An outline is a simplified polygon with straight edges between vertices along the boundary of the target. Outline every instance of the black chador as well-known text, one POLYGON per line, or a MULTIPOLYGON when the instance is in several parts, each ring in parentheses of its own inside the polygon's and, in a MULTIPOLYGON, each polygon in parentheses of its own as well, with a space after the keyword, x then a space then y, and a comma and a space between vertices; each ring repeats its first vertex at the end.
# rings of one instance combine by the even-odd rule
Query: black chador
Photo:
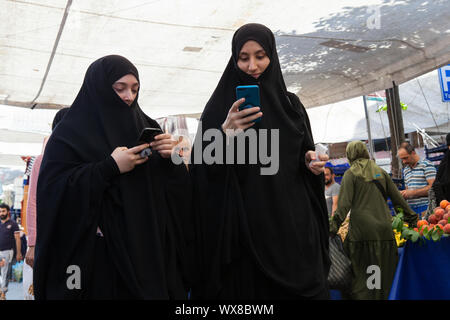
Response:
MULTIPOLYGON (((193 177, 198 250, 197 254, 199 265, 198 285, 193 291, 193 298, 245 299, 286 298, 328 298, 326 279, 329 270, 328 243, 328 218, 325 200, 323 175, 315 175, 305 166, 305 153, 309 150, 315 150, 307 113, 297 96, 287 91, 280 67, 273 33, 267 28, 258 24, 248 24, 237 30, 232 41, 232 55, 216 89, 207 104, 202 115, 202 133, 211 128, 220 129, 232 105, 236 100, 235 90, 238 85, 258 85, 260 89, 262 120, 248 130, 260 129, 279 130, 279 154, 270 156, 279 156, 279 168, 275 175, 262 175, 260 169, 267 165, 258 160, 258 164, 196 164, 195 148, 205 148, 209 142, 194 145, 191 173, 193 177), (253 40, 262 46, 271 62, 257 80, 240 69, 237 64, 240 49, 248 40, 253 40)), ((271 151, 271 140, 266 148, 271 151)))
POLYGON ((144 114, 137 102, 137 97, 129 107, 114 91, 111 85, 126 74, 133 74, 139 82, 138 70, 126 59, 119 56, 106 56, 92 63, 88 69, 82 86, 70 109, 52 134, 47 144, 40 172, 37 193, 37 239, 35 256, 34 281, 36 299, 167 299, 172 298, 183 299, 187 297, 187 251, 185 247, 189 237, 190 191, 189 178, 185 165, 174 165, 170 159, 164 159, 156 152, 143 164, 137 166, 131 171, 121 175, 111 154, 116 147, 135 147, 141 130, 145 127, 159 127, 158 123, 144 114), (96 235, 99 229, 104 236, 96 235))

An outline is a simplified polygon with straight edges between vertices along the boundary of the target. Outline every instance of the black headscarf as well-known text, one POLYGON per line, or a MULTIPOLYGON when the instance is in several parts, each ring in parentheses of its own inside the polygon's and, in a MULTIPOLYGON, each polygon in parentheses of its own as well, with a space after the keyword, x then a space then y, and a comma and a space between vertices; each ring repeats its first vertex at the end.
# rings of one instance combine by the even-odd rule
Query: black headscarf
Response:
MULTIPOLYGON (((447 149, 445 152, 444 158, 441 161, 438 168, 436 178, 434 184, 433 182, 433 187, 438 203, 444 200, 450 200, 450 162, 449 164, 450 151, 447 149)), ((448 148, 450 145, 450 134, 447 134, 446 138, 447 146, 448 148)))
POLYGON ((66 107, 59 110, 55 115, 54 119, 52 123, 52 131, 54 130, 56 126, 63 118, 69 109, 70 108, 66 107))
MULTIPOLYGON (((192 175, 194 180, 197 220, 196 220, 201 278, 204 285, 196 289, 199 297, 215 298, 223 286, 223 277, 230 265, 244 255, 250 255, 260 270, 274 282, 299 296, 311 297, 324 290, 329 267, 328 248, 328 218, 324 194, 323 176, 315 176, 306 168, 304 158, 307 150, 315 150, 307 113, 297 96, 287 91, 281 71, 273 33, 265 26, 258 24, 248 24, 236 30, 232 42, 232 55, 215 91, 205 107, 201 119, 202 131, 198 131, 192 155, 192 175), (279 129, 280 160, 278 173, 274 175, 260 175, 262 164, 248 165, 195 164, 196 148, 204 149, 209 142, 199 143, 201 135, 209 128, 220 129, 232 104, 236 101, 235 86, 257 84, 260 88, 262 119, 252 128, 261 129, 279 129), (250 40, 258 42, 264 49, 270 60, 270 64, 257 80, 240 70, 237 64, 239 53, 243 45, 250 40)), ((268 151, 273 142, 269 141, 268 151)))
POLYGON ((181 226, 187 230, 187 226, 183 219, 187 219, 190 197, 190 189, 187 171, 183 165, 176 166, 168 159, 164 159, 156 152, 143 164, 124 174, 120 174, 111 154, 116 147, 123 146, 130 148, 136 145, 140 133, 144 127, 159 127, 158 123, 144 114, 137 102, 138 96, 130 107, 113 91, 112 84, 124 75, 133 74, 139 82, 138 71, 131 62, 121 56, 113 55, 101 58, 91 64, 86 73, 82 87, 68 112, 55 129, 48 142, 41 167, 37 192, 37 236, 34 273, 35 295, 39 299, 90 298, 90 292, 91 274, 97 226, 101 229, 106 241, 106 247, 132 298, 154 299, 183 298, 184 290, 180 270, 184 263, 184 234, 181 230, 181 226), (82 277, 81 290, 68 290, 66 286, 67 268, 70 264, 80 266, 82 277))

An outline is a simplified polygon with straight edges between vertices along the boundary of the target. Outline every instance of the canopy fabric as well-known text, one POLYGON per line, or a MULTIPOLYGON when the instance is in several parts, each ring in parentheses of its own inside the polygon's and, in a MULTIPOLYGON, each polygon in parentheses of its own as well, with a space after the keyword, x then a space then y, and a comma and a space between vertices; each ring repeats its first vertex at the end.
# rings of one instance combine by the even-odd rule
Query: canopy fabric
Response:
POLYGON ((450 62, 450 8, 447 0, 424 1, 420 0, 348 0, 342 1, 320 0, 315 1, 265 0, 163 0, 96 1, 80 0, 0 0, 0 103, 29 107, 60 107, 72 103, 79 90, 87 67, 99 57, 110 54, 125 55, 139 68, 142 84, 140 104, 145 112, 154 118, 170 115, 200 113, 217 84, 231 53, 231 37, 237 28, 248 22, 264 23, 275 32, 280 61, 289 90, 297 94, 307 108, 336 102, 391 87, 393 81, 400 84, 450 62))
MULTIPOLYGON (((442 102, 437 69, 415 79, 409 81, 399 86, 400 101, 407 105, 407 110, 402 110, 404 129, 405 133, 415 132, 417 127, 434 132, 449 132, 450 104, 442 102)), ((307 109, 311 124, 315 142, 329 143, 346 142, 354 140, 368 140, 368 135, 363 98, 359 97, 328 105, 307 109)), ((377 111, 381 106, 386 105, 386 101, 375 101, 366 99, 372 139, 390 138, 390 131, 387 111, 377 111)))

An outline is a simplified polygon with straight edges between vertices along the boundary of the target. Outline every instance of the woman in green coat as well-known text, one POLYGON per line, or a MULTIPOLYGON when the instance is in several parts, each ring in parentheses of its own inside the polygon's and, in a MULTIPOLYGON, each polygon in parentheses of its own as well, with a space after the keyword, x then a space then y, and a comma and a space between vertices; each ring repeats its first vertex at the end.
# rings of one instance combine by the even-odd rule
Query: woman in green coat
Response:
POLYGON ((409 207, 388 174, 378 166, 370 158, 365 144, 360 141, 353 141, 346 147, 346 154, 351 166, 345 173, 342 180, 338 201, 338 207, 330 223, 330 235, 334 237, 351 209, 349 231, 344 243, 344 247, 351 261, 354 275, 350 295, 350 299, 387 299, 395 273, 398 257, 398 251, 393 231, 391 226, 392 218, 389 208, 380 187, 391 200, 394 206, 402 208, 404 212, 405 221, 414 227, 417 222, 417 215, 409 207), (376 280, 376 272, 381 276, 378 284, 376 280), (371 266, 378 266, 379 269, 375 267, 367 268, 371 266), (378 186, 374 180, 378 181, 378 186))

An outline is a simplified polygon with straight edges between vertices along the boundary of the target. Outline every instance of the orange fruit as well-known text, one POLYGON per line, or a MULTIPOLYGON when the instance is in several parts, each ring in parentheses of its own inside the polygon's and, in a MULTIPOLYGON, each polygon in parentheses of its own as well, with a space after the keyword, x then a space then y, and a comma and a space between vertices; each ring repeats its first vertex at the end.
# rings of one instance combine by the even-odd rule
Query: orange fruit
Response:
POLYGON ((419 232, 418 228, 414 228, 413 230, 417 232, 419 232))
POLYGON ((441 228, 439 229, 443 230, 443 226, 441 224, 437 224, 435 227, 435 229, 441 228))
POLYGON ((450 203, 446 200, 442 200, 440 203, 440 207, 443 209, 445 209, 450 203))
POLYGON ((450 224, 446 224, 448 225, 444 226, 444 233, 449 234, 450 234, 450 224))
POLYGON ((444 209, 448 212, 450 212, 450 205, 449 205, 444 209))
POLYGON ((421 220, 417 222, 417 227, 419 228, 424 225, 428 225, 428 222, 425 220, 421 220))

